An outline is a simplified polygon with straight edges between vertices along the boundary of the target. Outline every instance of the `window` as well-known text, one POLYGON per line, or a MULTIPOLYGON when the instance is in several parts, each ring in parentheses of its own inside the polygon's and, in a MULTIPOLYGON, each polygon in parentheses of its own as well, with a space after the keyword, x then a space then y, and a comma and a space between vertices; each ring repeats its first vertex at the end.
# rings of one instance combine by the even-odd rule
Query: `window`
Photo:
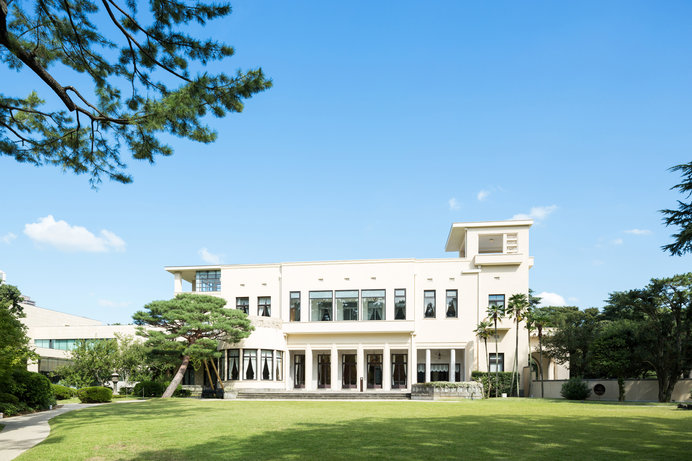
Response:
POLYGON ((495 353, 489 353, 489 364, 490 372, 497 372, 495 371, 504 372, 504 353, 497 353, 497 357, 495 353))
POLYGON ((273 368, 273 350, 261 350, 261 380, 272 380, 273 368))
POLYGON ((305 388, 305 356, 301 354, 294 355, 294 388, 305 388))
POLYGON ((503 251, 503 234, 487 234, 483 235, 479 235, 478 240, 478 250, 479 254, 501 254, 503 251))
POLYGON ((244 379, 248 380, 252 380, 256 379, 257 361, 257 349, 243 349, 243 361, 244 379))
POLYGON ((300 321, 301 297, 301 292, 290 292, 290 321, 300 321))
POLYGON ((342 354, 342 388, 356 388, 357 386, 356 354, 342 354))
POLYGON ((372 389, 382 389, 382 354, 367 354, 367 388, 372 389))
POLYGON ((392 368, 392 388, 406 388, 407 384, 407 354, 392 354, 392 360, 391 358, 392 368))
POLYGON ((221 290, 220 270, 214 270, 210 271, 196 271, 196 291, 201 292, 216 292, 221 290))
POLYGON ((246 314, 249 315, 249 298, 247 297, 237 297, 236 300, 236 309, 240 310, 246 314))
POLYGON ((240 349, 229 349, 228 352, 228 366, 227 364, 228 371, 228 375, 229 373, 228 379, 233 380, 238 380, 240 376, 239 350, 240 349))
POLYGON ((357 289, 352 291, 335 291, 337 314, 337 320, 358 320, 359 316, 358 301, 358 293, 357 289))
POLYGON ((419 363, 417 366, 417 383, 425 383, 425 363, 419 363))
POLYGON ((395 317, 396 320, 406 320, 406 289, 394 289, 395 317))
POLYGON ((364 320, 385 320, 385 290, 362 290, 362 294, 364 309, 364 320))
POLYGON ((314 291, 309 294, 310 298, 311 314, 311 321, 331 321, 333 317, 332 309, 333 297, 332 291, 314 291))
POLYGON ((183 376, 181 383, 183 385, 195 385, 195 370, 192 364, 193 363, 189 363, 186 370, 185 374, 183 376))
POLYGON ((503 294, 493 294, 489 295, 489 306, 499 306, 504 309, 505 303, 505 295, 503 294))
POLYGON ((446 290, 446 306, 447 304, 446 317, 449 318, 454 318, 458 317, 458 308, 457 310, 458 302, 458 290, 446 290))
POLYGON ((276 354, 276 363, 275 378, 278 382, 283 380, 283 351, 278 351, 277 349, 276 354))
POLYGON ((425 290, 424 293, 424 318, 436 318, 435 307, 436 298, 435 294, 435 290, 425 290))
POLYGON ((318 388, 331 388, 331 360, 329 354, 318 354, 318 388))
POLYGON ((443 381, 449 381, 449 364, 430 364, 430 382, 443 381))
POLYGON ((258 297, 258 316, 262 316, 269 317, 271 316, 271 297, 258 297))

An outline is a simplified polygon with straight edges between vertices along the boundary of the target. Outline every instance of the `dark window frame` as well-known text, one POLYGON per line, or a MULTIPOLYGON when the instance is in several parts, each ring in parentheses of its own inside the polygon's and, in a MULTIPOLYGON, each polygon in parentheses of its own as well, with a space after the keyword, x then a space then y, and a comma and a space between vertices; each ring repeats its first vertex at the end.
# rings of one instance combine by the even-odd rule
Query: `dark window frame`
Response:
POLYGON ((458 291, 457 289, 448 289, 446 291, 445 304, 446 308, 445 312, 446 318, 459 318, 459 314, 458 291), (454 307, 454 315, 450 315, 450 307, 449 305, 450 293, 454 293, 452 298, 455 304, 454 307))
POLYGON ((258 296, 258 304, 257 308, 258 316, 271 317, 271 296, 258 296), (266 300, 263 304, 262 300, 266 300))
POLYGON ((289 321, 295 321, 299 322, 301 317, 301 291, 293 291, 289 293, 289 321), (297 306, 293 304, 297 299, 297 306))
POLYGON ((424 290, 424 300, 423 304, 424 312, 424 318, 429 319, 436 319, 436 290, 424 290), (431 299, 426 295, 432 292, 432 306, 430 311, 428 307, 428 299, 431 299), (432 312, 431 316, 428 312, 432 312))
MULTIPOLYGON (((386 289, 361 289, 360 292, 361 303, 363 307, 362 312, 362 320, 373 321, 382 321, 386 320, 386 308, 387 302, 386 289), (375 292, 375 291, 384 293, 381 297, 383 303, 381 313, 382 315, 380 319, 370 319, 369 316, 368 308, 365 303, 366 296, 363 295, 363 292, 375 292)), ((379 296, 367 296, 367 298, 379 298, 379 296)))
POLYGON ((243 312, 247 315, 249 315, 249 297, 236 297, 236 308, 237 310, 241 310, 243 312), (242 300, 246 300, 248 302, 245 304, 241 304, 240 301, 242 300))
POLYGON ((406 320, 407 307, 406 300, 406 288, 398 288, 394 290, 394 320, 406 320), (398 298, 403 298, 403 318, 398 316, 400 310, 397 301, 398 298), (403 295, 397 295, 397 292, 403 292, 403 295))

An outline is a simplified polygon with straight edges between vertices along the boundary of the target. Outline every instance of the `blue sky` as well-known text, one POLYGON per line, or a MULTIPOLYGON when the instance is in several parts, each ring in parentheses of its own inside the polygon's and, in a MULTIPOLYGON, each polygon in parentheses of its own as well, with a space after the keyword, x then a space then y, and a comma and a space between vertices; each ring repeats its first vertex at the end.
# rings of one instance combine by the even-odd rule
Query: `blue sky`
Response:
MULTIPOLYGON (((217 143, 205 146, 172 138, 176 153, 153 166, 127 159, 134 184, 103 183, 97 191, 90 189, 87 178, 0 158, 3 205, 0 217, 0 270, 41 306, 113 322, 125 322, 148 301, 172 297, 173 279, 162 267, 211 263, 255 263, 283 261, 453 256, 443 251, 451 222, 508 219, 518 214, 531 214, 536 220, 531 237, 531 252, 535 260, 530 286, 550 299, 584 307, 601 306, 609 292, 643 286, 649 279, 691 270, 692 256, 670 257, 659 250, 673 231, 662 226, 659 209, 674 207, 679 195, 670 189, 680 178, 666 169, 692 157, 692 38, 690 2, 476 2, 302 2, 236 1, 233 15, 200 31, 233 45, 237 52, 223 70, 261 66, 274 82, 274 88, 247 101, 245 112, 209 122, 220 133, 217 143)), ((24 94, 33 89, 48 95, 39 80, 2 69, 0 73, 3 94, 24 94)))

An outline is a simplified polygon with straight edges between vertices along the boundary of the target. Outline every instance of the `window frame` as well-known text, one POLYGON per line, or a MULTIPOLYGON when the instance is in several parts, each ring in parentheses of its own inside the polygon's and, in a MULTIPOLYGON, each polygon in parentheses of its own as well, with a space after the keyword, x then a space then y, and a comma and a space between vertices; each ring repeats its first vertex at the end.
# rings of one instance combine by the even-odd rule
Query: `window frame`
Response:
POLYGON ((339 321, 356 321, 360 320, 360 308, 361 300, 358 290, 334 290, 334 303, 333 310, 335 306, 336 314, 334 320, 339 321), (344 300, 351 300, 355 299, 356 303, 356 307, 355 318, 347 319, 339 319, 339 299, 344 300), (355 293, 355 296, 339 296, 340 292, 341 294, 350 293, 355 293))
POLYGON ((498 352, 496 357, 496 352, 489 352, 488 355, 488 368, 490 371, 490 373, 501 372, 505 371, 505 352, 498 352), (501 365, 501 369, 497 370, 498 364, 501 365), (499 363, 497 360, 499 357, 499 363))
POLYGON ((271 296, 258 296, 257 315, 263 317, 271 317, 271 296), (269 300, 264 303, 261 302, 261 300, 269 300))
POLYGON ((445 295, 446 293, 445 300, 445 314, 446 318, 459 318, 459 304, 458 300, 459 298, 458 293, 458 289, 447 289, 445 295), (455 304, 454 307, 454 315, 449 315, 449 305, 450 293, 454 293, 452 298, 455 304))
POLYGON ((300 322, 301 318, 301 291, 291 291, 289 294, 289 321, 294 322, 300 322), (297 307, 293 305, 295 300, 297 300, 297 307), (295 294, 298 297, 294 297, 295 294))
POLYGON ((215 269, 213 270, 199 270, 195 271, 195 291, 204 293, 205 292, 221 292, 221 269, 215 269), (218 276, 212 277, 208 276, 214 272, 214 275, 218 274, 218 276), (203 275, 202 277, 199 275, 203 275))
POLYGON ((425 319, 436 319, 436 290, 424 290, 424 298, 423 307, 424 311, 423 313, 425 319), (432 315, 428 315, 427 300, 430 298, 426 295, 429 293, 432 293, 432 315))
POLYGON ((362 311, 362 320, 367 321, 382 321, 386 320, 386 304, 387 306, 386 298, 386 289, 361 289, 360 291, 361 303, 363 307, 362 311), (382 298, 381 319, 371 319, 365 302, 365 298, 382 298), (365 296, 363 293, 366 292, 382 292, 382 296, 365 296))
MULTIPOLYGON (((315 290, 313 291, 309 291, 310 315, 310 321, 313 322, 334 321, 334 290, 315 290), (318 300, 324 300, 320 302, 325 302, 325 300, 330 300, 329 318, 325 320, 319 319, 313 319, 313 314, 312 303, 313 299, 318 300), (315 297, 314 299, 312 295, 318 293, 331 293, 331 298, 321 297, 315 297)), ((319 304, 320 301, 318 301, 317 311, 318 317, 320 313, 320 309, 326 309, 320 307, 319 304)))
POLYGON ((406 298, 406 288, 394 288, 394 320, 406 320, 407 309, 406 298), (403 298, 403 318, 398 318, 397 315, 398 311, 397 300, 399 298, 403 298), (397 292, 403 292, 403 295, 398 295, 397 292))
POLYGON ((243 312, 247 315, 249 315, 249 297, 236 297, 236 308, 237 310, 241 310, 243 312), (246 300, 248 304, 241 304, 240 301, 242 300, 246 300))

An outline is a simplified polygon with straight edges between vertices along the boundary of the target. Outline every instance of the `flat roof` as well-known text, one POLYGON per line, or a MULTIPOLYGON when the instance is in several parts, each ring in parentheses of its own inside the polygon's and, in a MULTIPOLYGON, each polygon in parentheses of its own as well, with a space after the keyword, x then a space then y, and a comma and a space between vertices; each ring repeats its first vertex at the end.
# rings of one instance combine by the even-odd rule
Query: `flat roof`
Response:
POLYGON ((466 231, 468 229, 488 229, 514 227, 529 227, 533 225, 533 220, 514 220, 496 221, 474 222, 464 222, 452 223, 445 248, 445 251, 450 252, 456 252, 460 250, 464 243, 466 231))

